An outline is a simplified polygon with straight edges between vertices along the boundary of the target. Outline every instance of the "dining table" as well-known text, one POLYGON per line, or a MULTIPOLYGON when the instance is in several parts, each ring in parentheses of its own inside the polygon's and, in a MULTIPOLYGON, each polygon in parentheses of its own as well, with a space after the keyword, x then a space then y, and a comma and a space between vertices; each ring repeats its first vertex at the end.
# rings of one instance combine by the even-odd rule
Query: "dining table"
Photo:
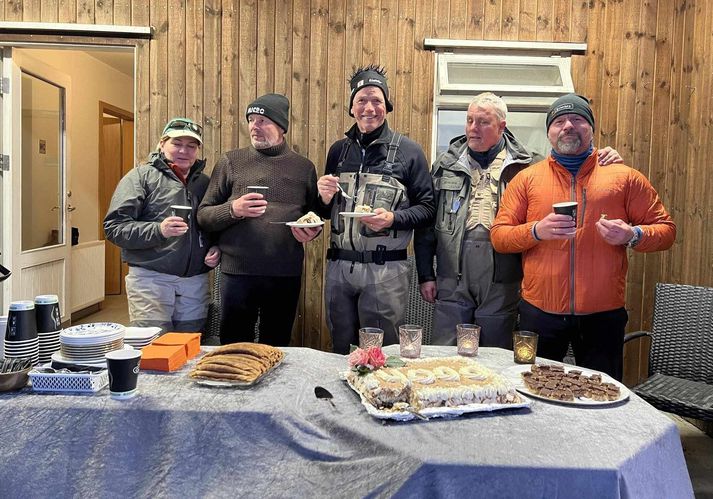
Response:
MULTIPOLYGON (((620 403, 594 406, 571 405, 532 398, 528 407, 469 413, 461 416, 400 421, 376 418, 368 414, 359 396, 345 382, 342 374, 349 369, 346 356, 300 347, 287 347, 282 363, 253 387, 217 387, 200 384, 187 375, 195 359, 175 373, 140 372, 137 396, 124 400, 113 400, 106 388, 94 394, 38 393, 28 387, 16 392, 0 393, 0 497, 210 497, 405 497, 562 498, 686 498, 694 497, 678 431, 673 421, 633 393, 620 403), (333 394, 332 402, 315 397, 315 386, 321 386, 333 394)), ((514 367, 512 350, 481 347, 474 360, 497 372, 514 367)), ((456 347, 423 345, 421 357, 456 356, 456 347)), ((383 348, 386 354, 398 356, 398 344, 383 348)))

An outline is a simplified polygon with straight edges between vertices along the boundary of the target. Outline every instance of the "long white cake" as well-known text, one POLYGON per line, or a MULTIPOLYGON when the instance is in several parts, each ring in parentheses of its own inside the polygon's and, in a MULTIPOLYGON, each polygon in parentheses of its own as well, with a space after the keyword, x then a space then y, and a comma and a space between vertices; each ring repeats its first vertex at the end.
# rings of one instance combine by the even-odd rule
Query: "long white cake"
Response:
POLYGON ((408 360, 405 367, 383 367, 367 374, 361 375, 353 371, 348 373, 347 377, 351 384, 377 409, 400 410, 406 407, 416 410, 434 407, 453 407, 472 404, 496 404, 520 403, 524 400, 519 396, 512 385, 503 377, 473 360, 463 357, 432 358, 408 360))

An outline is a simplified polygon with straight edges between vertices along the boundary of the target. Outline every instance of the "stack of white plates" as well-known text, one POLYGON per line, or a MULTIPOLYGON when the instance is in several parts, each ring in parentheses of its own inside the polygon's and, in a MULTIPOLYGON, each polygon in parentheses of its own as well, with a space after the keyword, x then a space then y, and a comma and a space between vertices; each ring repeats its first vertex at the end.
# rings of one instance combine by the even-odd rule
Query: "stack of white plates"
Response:
POLYGON ((123 349, 124 345, 124 326, 116 323, 90 323, 67 328, 60 332, 60 354, 64 360, 80 364, 102 362, 107 352, 123 349))
POLYGON ((23 359, 31 359, 33 365, 38 363, 39 359, 39 338, 36 337, 31 339, 16 341, 6 340, 4 346, 4 357, 10 359, 10 358, 23 359))
POLYGON ((161 329, 160 327, 126 327, 125 330, 124 343, 130 345, 136 349, 141 349, 148 345, 160 335, 161 329))
POLYGON ((39 343, 39 361, 43 364, 50 362, 52 354, 60 350, 60 337, 61 329, 56 331, 48 332, 42 332, 38 333, 39 343))

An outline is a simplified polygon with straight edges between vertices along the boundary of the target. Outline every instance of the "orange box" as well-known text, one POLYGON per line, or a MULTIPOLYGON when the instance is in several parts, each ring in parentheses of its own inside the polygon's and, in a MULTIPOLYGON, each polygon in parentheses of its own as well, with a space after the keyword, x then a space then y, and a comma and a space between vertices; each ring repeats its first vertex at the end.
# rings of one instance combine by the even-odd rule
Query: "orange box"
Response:
POLYGON ((155 345, 183 345, 185 349, 187 359, 193 359, 200 351, 200 345, 201 333, 195 333, 169 332, 159 337, 150 344, 155 345))
POLYGON ((185 346, 181 345, 158 345, 150 344, 141 350, 142 355, 140 364, 140 368, 145 370, 174 371, 181 368, 187 362, 185 346))

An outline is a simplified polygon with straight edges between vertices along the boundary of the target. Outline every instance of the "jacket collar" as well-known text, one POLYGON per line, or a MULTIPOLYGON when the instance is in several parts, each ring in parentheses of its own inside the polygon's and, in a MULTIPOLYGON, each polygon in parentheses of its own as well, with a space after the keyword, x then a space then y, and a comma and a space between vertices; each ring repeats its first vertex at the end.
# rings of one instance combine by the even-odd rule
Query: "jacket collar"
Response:
MULTIPOLYGON (((577 180, 582 179, 590 175, 598 163, 598 150, 594 147, 592 153, 585 160, 582 164, 576 176, 577 180)), ((548 162, 551 168, 557 173, 571 175, 571 174, 566 168, 556 161, 550 152, 547 157, 548 162)))
MULTIPOLYGON (((373 144, 382 143, 389 143, 393 134, 393 133, 389 127, 387 120, 385 120, 381 133, 368 147, 373 144)), ((361 134, 355 122, 350 129, 345 132, 345 136, 349 139, 355 143, 359 144, 359 137, 361 134)))
MULTIPOLYGON (((148 158, 147 163, 164 172, 173 174, 173 173, 163 153, 159 151, 153 151, 148 158)), ((203 171, 206 166, 206 159, 198 159, 192 166, 186 178, 187 181, 193 177, 193 176, 198 175, 203 171)))
MULTIPOLYGON (((467 141, 466 135, 460 135, 451 140, 448 150, 439 157, 436 162, 436 167, 456 171, 462 171, 470 176, 470 168, 468 160, 467 141)), ((512 164, 526 165, 532 163, 532 157, 525 147, 516 139, 510 130, 506 127, 504 133, 505 141, 506 157, 504 161, 504 169, 508 167, 512 164)))

